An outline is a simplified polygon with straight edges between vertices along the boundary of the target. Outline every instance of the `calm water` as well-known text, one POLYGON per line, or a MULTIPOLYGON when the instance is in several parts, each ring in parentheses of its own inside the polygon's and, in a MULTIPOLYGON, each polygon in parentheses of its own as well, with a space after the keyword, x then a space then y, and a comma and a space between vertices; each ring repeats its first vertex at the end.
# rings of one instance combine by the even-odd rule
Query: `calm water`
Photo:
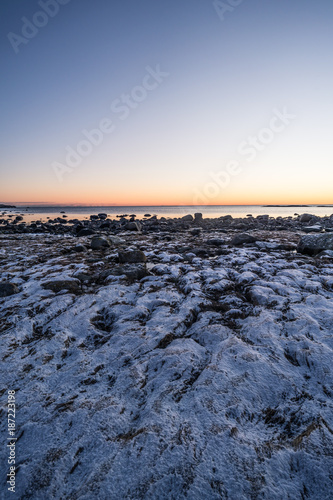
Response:
POLYGON ((326 206, 310 205, 306 207, 290 207, 286 206, 276 207, 266 207, 258 205, 251 205, 247 206, 243 205, 233 206, 199 206, 195 207, 191 206, 82 206, 78 207, 74 206, 32 206, 28 207, 22 206, 16 209, 6 210, 7 213, 20 214, 24 215, 24 219, 29 222, 33 220, 44 220, 61 216, 62 210, 69 218, 88 219, 90 215, 101 213, 106 213, 112 218, 124 214, 136 214, 137 218, 142 218, 145 214, 156 215, 159 217, 181 217, 187 214, 193 214, 196 212, 201 212, 204 218, 214 218, 231 214, 234 218, 241 217, 245 217, 249 214, 255 216, 264 214, 268 214, 275 217, 280 216, 284 217, 289 216, 293 216, 296 214, 309 213, 321 216, 325 216, 333 214, 333 205, 326 206))

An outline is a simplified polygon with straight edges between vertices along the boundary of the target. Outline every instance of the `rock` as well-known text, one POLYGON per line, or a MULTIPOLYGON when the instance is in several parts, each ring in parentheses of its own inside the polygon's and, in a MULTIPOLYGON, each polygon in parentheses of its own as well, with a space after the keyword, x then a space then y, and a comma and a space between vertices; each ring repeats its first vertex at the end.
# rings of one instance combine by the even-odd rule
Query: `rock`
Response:
POLYGON ((127 230, 136 231, 141 231, 142 226, 141 226, 140 222, 136 221, 130 221, 132 222, 128 222, 125 227, 127 230))
POLYGON ((99 219, 104 220, 107 218, 107 214, 105 213, 99 213, 98 216, 99 219))
POLYGON ((19 290, 17 286, 15 284, 11 283, 0 283, 0 296, 1 298, 5 297, 10 296, 19 292, 19 290))
POLYGON ((316 232, 320 232, 322 231, 322 227, 318 225, 313 225, 315 226, 311 226, 303 227, 302 230, 307 233, 316 232))
POLYGON ((192 215, 190 214, 188 215, 186 215, 181 218, 182 221, 187 222, 192 222, 194 220, 192 215))
POLYGON ((57 293, 63 290, 67 290, 71 293, 75 294, 80 292, 81 290, 79 281, 75 280, 53 280, 55 281, 51 281, 43 283, 42 282, 42 287, 45 289, 51 290, 55 293, 57 293))
POLYGON ((207 240, 207 244, 213 246, 221 246, 226 244, 227 243, 223 240, 218 238, 212 238, 207 240))
POLYGON ((74 277, 82 282, 87 282, 92 281, 93 277, 89 275, 81 272, 79 272, 75 274, 74 277))
POLYGON ((144 217, 151 217, 151 214, 144 214, 144 217))
POLYGON ((87 251, 87 248, 83 245, 75 245, 77 246, 73 247, 73 251, 75 252, 79 252, 78 253, 87 251))
POLYGON ((82 230, 81 228, 77 234, 78 237, 93 235, 95 234, 95 231, 93 229, 87 228, 83 228, 82 230))
POLYGON ((195 228, 191 230, 190 229, 190 234, 194 236, 196 236, 200 235, 201 231, 202 232, 201 228, 195 228))
POLYGON ((236 235, 235 235, 231 241, 231 244, 235 246, 241 245, 249 243, 253 243, 257 241, 257 239, 253 236, 246 233, 240 233, 236 235))
POLYGON ((122 263, 135 263, 146 262, 146 257, 144 253, 142 251, 138 250, 134 250, 130 251, 119 251, 118 255, 119 257, 119 262, 122 263))
POLYGON ((99 216, 98 218, 98 215, 90 215, 90 220, 98 220, 99 216))
POLYGON ((106 239, 99 236, 95 236, 91 241, 91 246, 92 250, 100 250, 104 248, 107 248, 111 246, 109 241, 106 239))
POLYGON ((279 250, 281 246, 279 243, 273 242, 262 241, 258 241, 254 244, 261 250, 267 251, 274 250, 279 250))
POLYGON ((197 222, 201 222, 203 219, 202 213, 195 213, 194 216, 194 220, 197 222))
POLYGON ((146 270, 146 266, 142 264, 137 264, 129 263, 121 266, 117 266, 107 273, 108 276, 111 275, 119 276, 124 275, 129 279, 132 280, 139 280, 145 277, 149 274, 147 268, 146 270))
POLYGON ((18 221, 22 221, 23 220, 23 216, 16 216, 15 220, 18 221))
POLYGON ((319 258, 326 258, 333 259, 333 250, 325 250, 321 252, 318 255, 319 258))
POLYGON ((307 235, 302 237, 299 242, 297 248, 297 252, 300 253, 310 255, 316 255, 321 252, 325 250, 333 250, 333 234, 329 233, 325 233, 320 235, 307 235))
POLYGON ((112 235, 108 237, 108 241, 109 240, 111 244, 116 245, 120 245, 126 243, 126 241, 124 239, 117 236, 112 235))
POLYGON ((315 216, 312 215, 307 213, 305 213, 300 216, 299 221, 302 223, 310 222, 315 216))
POLYGON ((111 221, 107 220, 109 221, 106 221, 100 224, 100 229, 107 229, 111 227, 112 225, 111 221))

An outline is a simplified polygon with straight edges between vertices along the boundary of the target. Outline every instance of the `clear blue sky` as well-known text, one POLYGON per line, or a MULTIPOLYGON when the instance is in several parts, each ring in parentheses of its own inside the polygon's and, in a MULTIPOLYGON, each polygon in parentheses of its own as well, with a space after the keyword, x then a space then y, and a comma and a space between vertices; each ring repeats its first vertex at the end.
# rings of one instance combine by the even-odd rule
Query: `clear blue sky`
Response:
POLYGON ((42 0, 44 10, 38 1, 2 0, 0 10, 2 75, 1 84, 1 180, 0 201, 27 202, 146 204, 332 203, 333 159, 332 147, 333 111, 332 87, 333 5, 332 0, 244 0, 219 16, 212 1, 194 0, 141 0, 69 0, 42 0), (89 139, 83 133, 100 127, 102 123, 107 131, 90 137, 90 144, 81 145, 89 139), (67 152, 77 151, 75 159, 67 152))

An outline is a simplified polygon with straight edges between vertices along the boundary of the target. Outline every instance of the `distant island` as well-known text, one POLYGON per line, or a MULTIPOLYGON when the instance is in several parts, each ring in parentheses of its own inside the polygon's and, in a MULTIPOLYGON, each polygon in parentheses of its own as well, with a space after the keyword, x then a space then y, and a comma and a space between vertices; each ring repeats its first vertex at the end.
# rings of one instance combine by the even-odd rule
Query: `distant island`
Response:
POLYGON ((263 207, 309 207, 309 205, 263 205, 263 207))
POLYGON ((0 204, 0 207, 1 209, 6 208, 17 208, 16 206, 12 205, 0 204))

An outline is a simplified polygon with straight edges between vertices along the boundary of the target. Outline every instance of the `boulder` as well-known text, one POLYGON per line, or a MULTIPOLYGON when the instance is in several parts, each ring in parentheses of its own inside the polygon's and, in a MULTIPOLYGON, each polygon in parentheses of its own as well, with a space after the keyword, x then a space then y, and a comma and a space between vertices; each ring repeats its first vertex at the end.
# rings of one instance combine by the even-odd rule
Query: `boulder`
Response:
POLYGON ((80 292, 81 290, 80 286, 80 282, 76 280, 53 280, 43 283, 42 282, 42 287, 45 289, 53 291, 55 293, 65 290, 75 294, 80 292))
POLYGON ((299 221, 302 223, 307 223, 313 220, 314 217, 315 219, 315 216, 307 213, 305 213, 300 216, 299 221))
POLYGON ((19 290, 17 286, 15 284, 11 283, 0 283, 0 296, 1 298, 5 297, 10 296, 19 292, 19 290))
POLYGON ((104 220, 107 218, 107 214, 105 213, 99 213, 98 216, 99 219, 104 220))
POLYGON ((120 251, 118 252, 119 260, 120 263, 141 263, 146 262, 146 257, 144 253, 142 251, 138 250, 133 250, 131 251, 120 251))
POLYGON ((83 252, 84 252, 88 249, 83 245, 79 245, 81 244, 77 245, 73 247, 73 251, 78 253, 83 252))
POLYGON ((91 246, 92 250, 99 250, 110 247, 111 246, 109 241, 106 239, 99 236, 95 236, 91 241, 91 246))
POLYGON ((226 244, 227 243, 223 240, 219 238, 212 238, 207 240, 207 244, 213 246, 221 246, 226 244))
POLYGON ((203 216, 202 213, 195 213, 194 216, 194 220, 197 222, 201 222, 203 220, 203 216))
POLYGON ((201 234, 202 231, 201 228, 195 228, 191 230, 190 229, 190 234, 193 236, 197 236, 201 234))
POLYGON ((253 243, 257 241, 257 240, 254 236, 250 235, 247 233, 240 233, 236 235, 235 235, 231 241, 231 244, 235 246, 239 246, 244 244, 253 243))
POLYGON ((297 247, 297 252, 300 253, 310 255, 316 255, 321 252, 327 250, 333 250, 333 233, 323 233, 325 234, 315 235, 311 234, 301 237, 297 247))
POLYGON ((142 226, 141 226, 140 222, 136 221, 131 221, 127 223, 125 227, 127 230, 136 231, 141 231, 142 226))
POLYGON ((113 269, 107 272, 107 276, 113 275, 116 276, 120 276, 124 275, 130 280, 139 280, 145 277, 149 274, 145 265, 143 264, 128 263, 123 265, 114 267, 113 269))
POLYGON ((192 222, 194 219, 192 215, 190 214, 188 215, 186 215, 181 218, 182 221, 187 222, 192 222))
POLYGON ((82 230, 81 228, 77 234, 78 237, 93 235, 95 234, 95 231, 93 229, 87 228, 83 228, 82 230))
POLYGON ((111 244, 116 245, 120 245, 126 243, 124 239, 119 237, 115 235, 110 235, 108 238, 111 244))

